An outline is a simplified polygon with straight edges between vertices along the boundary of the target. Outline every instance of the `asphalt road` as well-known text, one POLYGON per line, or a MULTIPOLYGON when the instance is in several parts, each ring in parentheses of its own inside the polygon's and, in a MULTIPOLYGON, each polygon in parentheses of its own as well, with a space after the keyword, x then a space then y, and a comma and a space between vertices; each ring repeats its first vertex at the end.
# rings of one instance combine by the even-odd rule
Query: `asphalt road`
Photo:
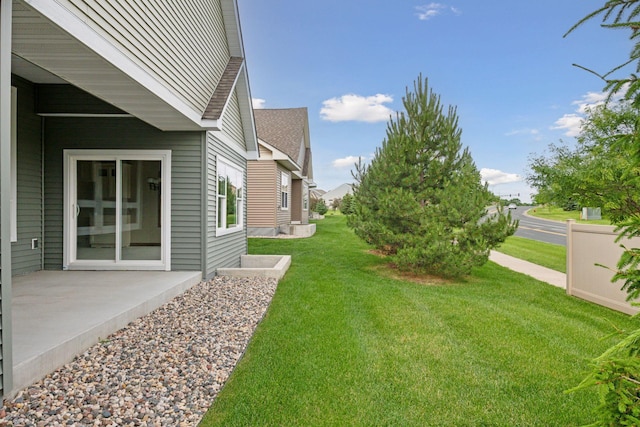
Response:
POLYGON ((533 207, 525 206, 520 206, 516 209, 511 211, 514 218, 519 219, 519 226, 515 234, 517 236, 549 243, 561 245, 566 245, 566 224, 562 222, 551 221, 539 219, 524 215, 525 212, 533 207))

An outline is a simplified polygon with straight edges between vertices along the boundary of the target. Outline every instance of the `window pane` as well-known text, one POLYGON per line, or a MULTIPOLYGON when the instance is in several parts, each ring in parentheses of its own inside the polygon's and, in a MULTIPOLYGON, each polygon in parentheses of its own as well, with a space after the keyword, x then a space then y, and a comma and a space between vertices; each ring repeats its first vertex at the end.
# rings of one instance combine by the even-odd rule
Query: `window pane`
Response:
POLYGON ((243 171, 237 168, 219 161, 218 164, 218 199, 217 228, 222 229, 238 228, 242 227, 243 191, 243 171))
POLYGON ((229 177, 228 181, 227 190, 226 206, 227 212, 226 216, 227 220, 227 226, 228 228, 237 226, 236 202, 237 198, 237 190, 233 182, 235 180, 229 177))
POLYGON ((122 238, 121 245, 122 249, 121 256, 122 260, 161 260, 161 192, 162 188, 161 177, 161 161, 153 161, 131 160, 122 162, 122 238))
POLYGON ((78 161, 76 170, 77 194, 76 221, 77 230, 76 258, 80 260, 115 260, 115 223, 116 219, 115 198, 111 200, 111 195, 115 195, 116 177, 115 179, 116 161, 78 161))

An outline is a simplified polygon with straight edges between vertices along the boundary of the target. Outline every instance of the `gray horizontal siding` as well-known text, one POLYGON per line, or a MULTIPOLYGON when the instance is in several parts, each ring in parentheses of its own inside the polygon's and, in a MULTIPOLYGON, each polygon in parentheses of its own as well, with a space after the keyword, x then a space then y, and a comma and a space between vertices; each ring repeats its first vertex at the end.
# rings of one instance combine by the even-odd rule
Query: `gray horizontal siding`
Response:
POLYGON ((206 234, 206 275, 212 275, 219 267, 240 267, 240 256, 247 253, 246 210, 246 197, 245 197, 243 230, 222 236, 216 236, 217 210, 217 201, 216 188, 217 181, 216 162, 219 155, 226 160, 244 171, 244 187, 246 196, 246 159, 236 152, 216 139, 213 133, 209 132, 207 136, 207 199, 206 221, 207 225, 206 234))
POLYGON ((18 198, 17 203, 17 223, 18 241, 12 244, 12 275, 19 275, 24 274, 42 269, 41 248, 31 250, 31 239, 37 239, 42 246, 42 185, 41 164, 42 160, 41 151, 41 118, 34 113, 36 98, 34 85, 20 78, 13 78, 13 85, 18 88, 17 145, 18 178, 17 185, 18 198))
POLYGON ((223 117, 223 122, 222 131, 229 139, 236 142, 239 148, 246 151, 245 135, 244 133, 240 107, 237 92, 237 90, 234 90, 231 96, 223 117))
POLYGON ((57 0, 63 5, 116 47, 129 58, 169 88, 196 111, 203 112, 212 95, 230 57, 220 0, 191 0, 187 2, 158 0, 57 0))
POLYGON ((60 269, 63 261, 63 149, 141 149, 172 150, 172 168, 171 172, 172 188, 171 254, 172 270, 185 270, 200 271, 202 266, 201 219, 201 172, 202 132, 162 132, 136 119, 120 118, 47 118, 45 124, 45 173, 46 177, 45 188, 45 269, 60 269))

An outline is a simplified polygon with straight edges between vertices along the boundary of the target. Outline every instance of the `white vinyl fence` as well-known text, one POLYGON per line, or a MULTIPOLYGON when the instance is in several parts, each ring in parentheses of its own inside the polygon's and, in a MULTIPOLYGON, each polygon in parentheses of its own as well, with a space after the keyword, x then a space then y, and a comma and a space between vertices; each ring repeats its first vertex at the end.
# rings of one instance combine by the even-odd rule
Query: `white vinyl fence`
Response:
POLYGON ((612 270, 596 265, 600 264, 615 270, 618 261, 623 251, 621 244, 628 248, 635 247, 640 247, 640 238, 624 239, 615 244, 616 234, 613 226, 578 224, 573 220, 567 220, 567 294, 571 295, 629 314, 636 314, 640 308, 632 306, 626 299, 627 293, 621 290, 623 281, 612 283, 611 279, 614 274, 612 270))

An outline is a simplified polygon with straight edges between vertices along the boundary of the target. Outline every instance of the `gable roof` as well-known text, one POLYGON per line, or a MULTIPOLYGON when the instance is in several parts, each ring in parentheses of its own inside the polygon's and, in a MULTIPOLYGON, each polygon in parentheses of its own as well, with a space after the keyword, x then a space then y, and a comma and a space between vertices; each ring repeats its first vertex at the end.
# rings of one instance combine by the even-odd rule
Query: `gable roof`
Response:
POLYGON ((325 201, 329 201, 338 198, 343 198, 347 194, 353 194, 352 184, 344 183, 336 188, 325 193, 321 196, 325 201))
POLYGON ((223 125, 224 108, 233 90, 237 91, 243 129, 246 136, 247 151, 256 152, 257 148, 246 65, 242 62, 244 51, 236 0, 218 0, 189 7, 185 16, 166 17, 168 22, 181 24, 172 34, 162 34, 162 44, 141 43, 148 35, 160 30, 166 22, 153 20, 153 25, 134 25, 145 16, 134 14, 135 10, 143 7, 157 12, 159 6, 139 5, 135 2, 96 2, 96 8, 79 7, 85 2, 30 0, 13 2, 12 31, 12 54, 31 66, 61 77, 57 83, 69 83, 161 130, 173 131, 186 130, 220 130, 223 125), (204 32, 188 18, 199 12, 201 6, 211 10, 210 16, 203 14, 204 32), (228 61, 225 77, 218 78, 218 62, 214 64, 213 57, 220 59, 223 68, 228 61), (181 56, 173 57, 165 46, 182 46, 181 56), (208 102, 212 102, 214 110, 203 114, 208 102), (221 51, 215 50, 213 39, 220 41, 221 51), (113 12, 118 14, 117 19, 107 19, 113 12), (217 24, 220 16, 223 26, 209 27, 217 24), (172 56, 172 61, 165 61, 163 55, 172 56), (43 40, 49 40, 47 48, 43 48, 43 40), (216 9, 211 4, 220 7, 221 16, 216 9), (137 53, 142 46, 150 48, 137 53), (37 35, 32 31, 37 27, 37 35))
POLYGON ((295 162, 304 169, 305 163, 310 161, 310 148, 308 124, 308 114, 306 106, 301 108, 277 109, 255 109, 254 114, 258 138, 271 145, 286 154, 295 162))

